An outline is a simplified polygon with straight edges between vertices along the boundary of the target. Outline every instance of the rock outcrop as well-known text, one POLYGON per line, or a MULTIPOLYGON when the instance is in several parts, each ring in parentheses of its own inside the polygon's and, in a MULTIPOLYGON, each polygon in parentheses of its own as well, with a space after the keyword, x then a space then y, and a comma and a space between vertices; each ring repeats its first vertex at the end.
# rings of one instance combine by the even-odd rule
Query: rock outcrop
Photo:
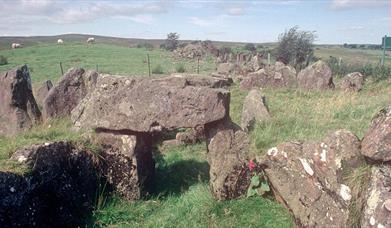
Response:
POLYGON ((76 107, 72 113, 72 120, 76 128, 80 128, 121 130, 125 129, 132 132, 159 132, 163 130, 172 130, 180 128, 192 128, 222 119, 228 115, 229 107, 229 92, 223 89, 213 89, 207 86, 198 86, 198 82, 193 81, 178 77, 149 78, 141 77, 125 77, 106 75, 102 75, 98 82, 95 90, 91 93, 76 107))
POLYGON ((334 89, 335 87, 334 83, 333 82, 332 72, 330 68, 327 64, 322 61, 319 61, 315 63, 300 71, 297 77, 298 82, 298 86, 303 89, 314 90, 319 90, 334 89))
POLYGON ((267 66, 255 72, 250 73, 241 81, 240 86, 243 89, 261 88, 271 87, 275 88, 286 87, 295 87, 297 83, 296 80, 296 70, 292 67, 284 64, 280 62, 276 62, 275 65, 267 66))
POLYGON ((361 217, 361 227, 375 227, 382 228, 391 227, 391 167, 388 165, 381 166, 374 166, 372 169, 370 181, 369 188, 367 192, 365 208, 361 217))
POLYGON ((364 76, 359 72, 352 72, 354 73, 347 74, 343 79, 341 83, 341 89, 345 91, 359 92, 362 88, 364 83, 364 76))
POLYGON ((98 77, 98 73, 94 71, 86 71, 81 68, 71 68, 67 73, 62 76, 58 85, 54 86, 49 92, 46 97, 44 101, 43 108, 43 115, 45 120, 55 117, 60 117, 69 116, 71 112, 86 95, 94 89, 98 77))
POLYGON ((265 96, 263 96, 260 90, 254 89, 249 92, 249 93, 244 100, 242 113, 241 126, 243 129, 248 130, 253 126, 256 121, 264 121, 270 118, 269 110, 268 109, 265 96))
POLYGON ((368 158, 372 160, 382 162, 386 162, 391 161, 391 127, 390 129, 391 123, 391 106, 389 106, 379 111, 379 112, 373 119, 370 127, 364 136, 362 143, 362 154, 368 158))
POLYGON ((30 170, 25 174, 15 174, 7 172, 0 172, 0 223, 2 227, 54 227, 60 224, 72 227, 83 226, 85 219, 93 209, 95 199, 99 184, 99 177, 95 159, 92 152, 83 149, 79 149, 67 142, 56 142, 43 145, 37 145, 16 151, 12 156, 12 160, 25 166, 30 170))
POLYGON ((13 134, 29 129, 33 124, 41 121, 41 113, 33 95, 30 74, 27 66, 26 65, 13 69, 0 75, 0 135, 13 134))
POLYGON ((283 143, 267 151, 266 159, 258 159, 266 166, 265 171, 276 199, 288 208, 292 213, 298 225, 304 227, 346 227, 348 220, 350 202, 353 196, 352 188, 346 181, 346 176, 354 170, 364 164, 364 161, 360 155, 360 141, 355 135, 347 131, 338 131, 330 135, 320 142, 291 142, 283 143))

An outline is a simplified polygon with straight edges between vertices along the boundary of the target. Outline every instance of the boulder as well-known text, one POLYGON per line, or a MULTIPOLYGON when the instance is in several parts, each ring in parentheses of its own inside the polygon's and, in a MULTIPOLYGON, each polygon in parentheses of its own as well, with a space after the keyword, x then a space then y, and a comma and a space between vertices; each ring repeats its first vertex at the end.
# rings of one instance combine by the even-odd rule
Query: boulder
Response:
POLYGON ((276 88, 285 87, 295 87, 297 83, 296 82, 296 70, 292 67, 284 64, 280 62, 276 62, 275 65, 267 66, 255 72, 250 73, 246 76, 244 78, 240 84, 241 89, 248 89, 263 87, 261 88, 270 87, 276 88))
POLYGON ((188 80, 184 77, 128 77, 107 75, 103 75, 98 81, 96 89, 91 93, 73 110, 71 118, 76 129, 85 128, 94 129, 127 130, 131 132, 159 132, 163 130, 174 130, 180 128, 192 128, 222 119, 228 116, 229 108, 229 91, 222 89, 215 89, 208 86, 196 86, 196 81, 188 80))
POLYGON ((241 126, 243 129, 248 130, 251 128, 256 121, 264 121, 270 118, 269 110, 268 109, 265 96, 263 96, 260 90, 254 89, 249 92, 249 93, 244 100, 242 113, 241 126))
POLYGON ((0 135, 10 134, 14 134, 25 130, 31 128, 32 124, 36 123, 41 121, 41 113, 33 95, 30 76, 28 68, 25 64, 24 66, 13 69, 0 75, 0 135))
POLYGON ((291 211, 296 222, 301 227, 347 227, 349 212, 349 206, 352 198, 355 197, 352 191, 352 187, 346 181, 346 176, 365 163, 360 154, 360 141, 355 135, 347 131, 342 130, 333 133, 320 142, 288 142, 269 149, 265 158, 258 158, 258 161, 266 167, 265 172, 269 181, 272 190, 277 200, 287 207, 291 211))
POLYGON ((311 65, 300 71, 297 77, 298 82, 298 86, 303 89, 304 89, 313 90, 311 89, 319 90, 334 89, 335 87, 334 83, 333 82, 332 72, 330 68, 327 64, 322 61, 319 61, 311 65))
POLYGON ((347 74, 343 79, 341 83, 341 89, 345 91, 359 92, 362 89, 364 81, 364 76, 359 72, 352 72, 354 73, 347 74))
POLYGON ((99 184, 99 177, 96 165, 96 159, 91 151, 83 149, 79 149, 67 142, 55 142, 42 145, 36 145, 16 151, 9 162, 13 161, 28 168, 27 173, 21 174, 17 174, 9 172, 0 172, 0 224, 4 227, 54 227, 60 224, 66 224, 71 227, 84 226, 86 217, 90 215, 95 205, 95 199, 99 184))
POLYGON ((265 67, 265 64, 263 62, 262 56, 258 55, 254 55, 251 59, 251 61, 249 63, 250 66, 252 71, 254 71, 254 72, 259 70, 265 67))
POLYGON ((183 144, 193 144, 205 140, 205 136, 204 127, 202 126, 198 126, 198 127, 191 129, 188 130, 184 132, 178 132, 176 135, 176 140, 183 144))
POLYGON ((371 177, 370 179, 369 188, 367 192, 366 202, 363 213, 361 217, 361 227, 375 227, 382 228, 391 227, 391 167, 388 165, 384 165, 380 166, 376 166, 372 167, 371 177))
POLYGON ((152 155, 151 143, 147 141, 150 139, 141 135, 125 135, 120 132, 99 132, 97 136, 98 144, 102 145, 103 149, 102 157, 104 162, 101 168, 104 176, 105 176, 108 183, 118 195, 130 201, 137 200, 144 196, 148 195, 152 190, 155 171, 154 167, 155 165, 152 155))
POLYGON ((86 71, 81 68, 72 68, 65 74, 61 77, 59 84, 52 88, 47 95, 43 105, 43 110, 44 119, 48 119, 56 117, 62 117, 69 116, 71 112, 86 95, 94 89, 98 77, 98 73, 94 71, 86 71))
POLYGON ((207 157, 210 167, 210 183, 213 195, 218 200, 225 200, 237 198, 245 194, 250 184, 250 174, 247 167, 249 144, 249 139, 247 134, 238 126, 227 119, 208 124, 205 127, 207 142, 207 148, 208 150, 207 157))
POLYGON ((43 103, 50 90, 53 86, 52 82, 49 80, 48 80, 43 83, 42 84, 38 89, 36 94, 36 98, 37 102, 41 105, 43 105, 43 103))
POLYGON ((362 154, 368 158, 373 159, 371 160, 382 162, 386 162, 391 161, 391 127, 390 129, 391 123, 391 106, 389 106, 379 111, 377 115, 372 119, 371 125, 364 137, 362 141, 362 154))
POLYGON ((168 80, 173 80, 178 82, 181 81, 180 83, 183 83, 189 86, 205 87, 214 88, 227 88, 232 85, 233 81, 229 78, 216 77, 203 75, 195 74, 174 73, 170 75, 172 78, 168 80))

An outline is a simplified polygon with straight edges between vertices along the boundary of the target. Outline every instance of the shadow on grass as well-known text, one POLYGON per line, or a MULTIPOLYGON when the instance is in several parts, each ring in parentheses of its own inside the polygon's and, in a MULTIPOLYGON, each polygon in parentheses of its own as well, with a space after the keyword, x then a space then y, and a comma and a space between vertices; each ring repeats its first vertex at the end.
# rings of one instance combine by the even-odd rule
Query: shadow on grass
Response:
POLYGON ((197 183, 209 181, 209 164, 205 161, 201 162, 193 159, 187 160, 179 160, 174 162, 170 164, 167 164, 160 154, 155 158, 157 165, 156 171, 155 186, 152 196, 157 196, 178 195, 189 189, 189 187, 197 183))

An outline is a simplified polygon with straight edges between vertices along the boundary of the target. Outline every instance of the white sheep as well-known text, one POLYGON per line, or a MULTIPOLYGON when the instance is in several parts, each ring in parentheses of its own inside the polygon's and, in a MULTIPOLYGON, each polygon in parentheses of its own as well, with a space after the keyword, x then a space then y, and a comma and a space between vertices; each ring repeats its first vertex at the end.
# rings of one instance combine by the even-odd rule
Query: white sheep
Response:
POLYGON ((19 43, 12 43, 11 48, 12 46, 12 49, 20 48, 23 46, 19 43))
POLYGON ((57 42, 59 44, 63 44, 65 42, 61 39, 58 39, 57 42))
POLYGON ((89 43, 94 43, 95 42, 95 38, 91 37, 89 37, 86 42, 89 43))

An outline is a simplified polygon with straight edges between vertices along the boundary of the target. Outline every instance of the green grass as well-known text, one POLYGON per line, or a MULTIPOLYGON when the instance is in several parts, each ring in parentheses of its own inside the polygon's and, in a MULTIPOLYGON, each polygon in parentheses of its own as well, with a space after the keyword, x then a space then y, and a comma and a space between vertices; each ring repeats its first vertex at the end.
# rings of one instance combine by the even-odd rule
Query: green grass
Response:
MULTIPOLYGON (((126 227, 144 226, 149 227, 293 227, 292 220, 287 211, 273 200, 258 197, 221 202, 213 200, 208 184, 208 165, 206 161, 206 144, 195 145, 165 148, 155 155, 157 163, 157 187, 155 192, 146 199, 131 203, 124 201, 117 197, 109 198, 104 206, 100 205, 91 220, 91 225, 126 227)), ((252 156, 262 154, 269 148, 285 141, 296 140, 321 139, 331 132, 340 129, 350 130, 361 138, 367 129, 374 114, 381 108, 391 103, 391 84, 388 79, 377 83, 367 83, 361 93, 347 93, 340 91, 311 92, 288 89, 263 89, 272 117, 269 121, 258 123, 250 134, 252 156)), ((188 60, 178 60, 169 53, 161 50, 148 51, 143 48, 130 48, 104 44, 87 45, 76 43, 59 46, 55 44, 34 46, 21 49, 0 51, 0 55, 5 55, 10 63, 0 67, 0 72, 21 64, 26 63, 32 68, 32 81, 37 85, 47 79, 55 81, 60 78, 59 62, 61 61, 65 69, 74 66, 82 66, 88 69, 94 69, 98 63, 99 71, 120 74, 128 74, 149 75, 145 56, 149 53, 152 67, 161 65, 165 73, 176 72, 176 66, 183 64, 188 73, 196 72, 197 62, 188 60)), ((70 140, 77 141, 82 138, 81 134, 70 131, 71 123, 67 120, 55 120, 14 137, 0 137, 0 170, 12 170, 23 173, 23 169, 4 161, 16 149, 33 144, 57 140, 70 140)), ((233 122, 240 123, 243 101, 248 92, 240 90, 236 84, 231 89, 230 114, 233 122)), ((200 63, 202 74, 214 71, 213 59, 208 59, 200 63)), ((357 54, 372 60, 374 54, 364 52, 357 54)), ((337 49, 347 56, 354 55, 349 50, 337 49)), ((330 54, 324 50, 325 55, 330 54)))
MULTIPOLYGON (((114 45, 104 44, 99 44, 89 45, 82 43, 68 43, 63 45, 51 44, 45 44, 12 50, 4 50, 0 51, 0 55, 5 56, 8 60, 8 64, 0 67, 0 72, 6 71, 18 65, 27 64, 30 68, 33 84, 40 83, 48 79, 54 82, 58 81, 61 76, 60 63, 61 61, 65 73, 70 67, 83 67, 86 69, 97 69, 97 65, 100 72, 116 74, 135 75, 148 75, 147 53, 150 56, 151 70, 158 65, 161 65, 165 73, 167 74, 176 72, 175 66, 180 63, 185 67, 188 73, 195 73, 197 70, 197 60, 179 60, 173 57, 171 53, 158 49, 150 51, 144 48, 128 48, 114 45)), ((214 63, 212 58, 208 58, 200 61, 200 73, 211 72, 214 68, 214 63)))
POLYGON ((292 220, 285 209, 272 200, 258 197, 221 202, 214 201, 208 186, 208 165, 205 159, 206 147, 204 143, 191 146, 181 146, 168 148, 157 156, 157 188, 155 193, 146 200, 129 203, 117 198, 111 199, 103 209, 95 211, 91 224, 104 227, 111 225, 118 227, 232 227, 293 227, 292 220))

